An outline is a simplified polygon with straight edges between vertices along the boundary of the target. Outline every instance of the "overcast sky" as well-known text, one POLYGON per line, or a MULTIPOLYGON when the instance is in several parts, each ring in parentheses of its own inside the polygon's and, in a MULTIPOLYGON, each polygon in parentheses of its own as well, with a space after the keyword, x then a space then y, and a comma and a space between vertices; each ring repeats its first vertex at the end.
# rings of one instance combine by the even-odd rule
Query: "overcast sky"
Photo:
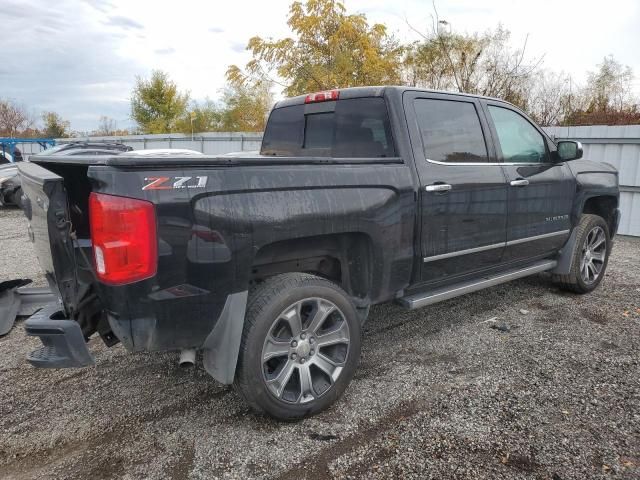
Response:
MULTIPOLYGON (((136 75, 148 76, 152 69, 163 69, 195 99, 217 98, 224 83, 224 74, 229 64, 245 64, 249 57, 244 48, 252 35, 277 38, 289 35, 286 20, 290 0, 251 1, 247 0, 222 1, 94 0, 0 0, 0 98, 9 98, 23 104, 34 112, 54 110, 70 121, 73 129, 82 131, 96 128, 100 115, 106 115, 116 120, 118 128, 130 127, 129 98, 136 75)), ((568 72, 577 81, 583 81, 588 70, 593 70, 605 55, 612 54, 621 62, 631 66, 636 74, 635 89, 640 92, 640 0, 525 0, 438 0, 436 4, 441 18, 452 24, 454 30, 470 32, 481 31, 494 27, 500 22, 511 31, 514 45, 521 45, 528 33, 528 52, 533 57, 544 55, 543 67, 568 72)), ((384 23, 401 41, 418 38, 406 27, 405 18, 418 28, 426 30, 433 11, 429 0, 346 0, 348 11, 365 13, 370 21, 384 23)))

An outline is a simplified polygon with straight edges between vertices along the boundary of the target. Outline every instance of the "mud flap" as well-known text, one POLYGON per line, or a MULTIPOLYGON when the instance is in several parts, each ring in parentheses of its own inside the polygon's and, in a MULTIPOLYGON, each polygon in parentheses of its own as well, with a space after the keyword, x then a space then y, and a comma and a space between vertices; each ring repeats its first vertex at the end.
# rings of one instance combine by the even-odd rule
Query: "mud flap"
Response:
POLYGON ((577 228, 573 228, 570 237, 560 251, 557 258, 558 263, 556 267, 550 271, 551 274, 566 275, 571 271, 573 255, 576 242, 577 233, 577 228))
POLYGON ((205 369, 214 379, 223 384, 229 384, 233 383, 242 335, 248 291, 243 291, 228 296, 221 314, 213 329, 208 336, 203 345, 203 362, 205 369))

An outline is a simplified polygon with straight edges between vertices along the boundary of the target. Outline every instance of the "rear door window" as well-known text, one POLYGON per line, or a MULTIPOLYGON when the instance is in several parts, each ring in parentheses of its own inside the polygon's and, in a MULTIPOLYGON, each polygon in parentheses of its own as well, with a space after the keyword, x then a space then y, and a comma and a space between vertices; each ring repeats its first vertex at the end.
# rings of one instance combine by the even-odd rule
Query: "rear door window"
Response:
POLYGON ((479 117, 474 104, 470 102, 435 99, 427 99, 417 98, 414 103, 418 124, 422 138, 425 157, 429 160, 448 163, 484 163, 489 161, 486 144, 479 117))
POLYGON ((380 97, 368 97, 364 98, 337 100, 333 111, 317 112, 311 108, 305 113, 305 105, 297 105, 279 108, 272 111, 264 135, 261 153, 265 155, 282 156, 314 156, 340 158, 375 158, 396 156, 387 109, 384 99, 380 97))

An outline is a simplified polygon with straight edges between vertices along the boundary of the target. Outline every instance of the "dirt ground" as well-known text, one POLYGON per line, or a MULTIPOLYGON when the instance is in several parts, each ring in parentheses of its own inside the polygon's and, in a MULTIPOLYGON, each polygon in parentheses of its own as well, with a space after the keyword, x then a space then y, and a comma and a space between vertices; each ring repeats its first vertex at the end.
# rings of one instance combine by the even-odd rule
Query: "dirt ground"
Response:
MULTIPOLYGON (((37 370, 25 363, 24 356, 40 342, 25 335, 22 320, 0 342, 0 477, 7 479, 54 478, 204 479, 221 478, 408 478, 535 479, 640 478, 640 239, 618 237, 604 283, 593 293, 584 297, 562 292, 541 277, 533 277, 411 312, 392 304, 374 307, 366 326, 360 368, 345 395, 334 407, 314 418, 294 423, 280 423, 252 414, 233 390, 217 383, 199 366, 186 371, 177 367, 177 354, 129 354, 120 346, 108 349, 96 338, 89 343, 97 365, 81 370, 37 370), (508 325, 509 332, 491 328, 493 318, 508 325)), ((20 211, 0 208, 0 280, 25 276, 44 283, 25 233, 26 224, 20 211)))

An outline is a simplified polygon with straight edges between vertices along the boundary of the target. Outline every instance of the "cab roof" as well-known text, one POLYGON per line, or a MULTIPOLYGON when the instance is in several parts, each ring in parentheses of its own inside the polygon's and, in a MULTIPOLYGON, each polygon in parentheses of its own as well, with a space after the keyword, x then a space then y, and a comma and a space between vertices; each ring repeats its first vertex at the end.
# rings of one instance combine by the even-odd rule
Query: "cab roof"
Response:
MULTIPOLYGON (((407 91, 413 91, 429 93, 435 93, 462 96, 473 98, 478 98, 509 103, 501 99, 474 94, 421 88, 408 86, 366 86, 364 87, 352 87, 332 89, 328 89, 327 91, 335 90, 339 92, 340 99, 349 99, 365 97, 384 97, 386 92, 393 91, 397 92, 401 94, 407 91)), ((310 93, 291 97, 285 98, 275 103, 274 109, 288 106, 304 104, 307 95, 316 92, 308 92, 310 93)))

